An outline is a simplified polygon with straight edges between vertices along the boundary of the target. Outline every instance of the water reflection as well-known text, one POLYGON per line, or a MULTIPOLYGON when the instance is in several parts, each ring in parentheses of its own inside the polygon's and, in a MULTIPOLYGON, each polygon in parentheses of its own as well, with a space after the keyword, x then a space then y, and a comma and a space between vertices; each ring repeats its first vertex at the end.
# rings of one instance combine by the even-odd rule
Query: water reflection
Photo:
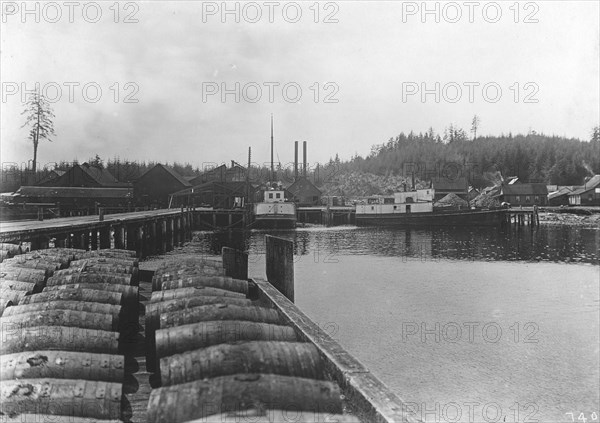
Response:
POLYGON ((298 256, 314 255, 318 260, 331 260, 340 255, 367 255, 391 257, 397 257, 405 261, 469 260, 474 261, 522 261, 568 263, 572 262, 598 264, 598 251, 600 244, 600 231, 592 228, 555 227, 525 228, 505 231, 483 228, 450 228, 416 229, 376 228, 339 227, 299 229, 292 231, 232 231, 215 233, 207 232, 196 233, 195 240, 203 252, 218 254, 223 246, 242 249, 256 255, 264 254, 264 235, 268 233, 290 239, 294 241, 294 254, 298 256))

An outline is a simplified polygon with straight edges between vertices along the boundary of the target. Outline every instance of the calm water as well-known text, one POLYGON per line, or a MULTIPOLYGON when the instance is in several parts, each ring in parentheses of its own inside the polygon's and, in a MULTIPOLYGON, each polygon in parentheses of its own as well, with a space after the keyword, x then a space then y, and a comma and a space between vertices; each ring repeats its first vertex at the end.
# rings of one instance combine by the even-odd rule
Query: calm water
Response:
MULTIPOLYGON (((599 421, 599 315, 599 261, 600 229, 547 227, 504 233, 489 229, 457 229, 413 230, 340 227, 336 228, 312 228, 272 232, 295 241, 296 304, 394 390, 410 406, 405 412, 431 422, 540 421, 570 422, 572 412, 576 421, 582 415, 589 421, 599 421)), ((196 245, 199 252, 217 253, 223 245, 250 250, 250 276, 264 277, 264 231, 219 233, 196 233, 196 245)))

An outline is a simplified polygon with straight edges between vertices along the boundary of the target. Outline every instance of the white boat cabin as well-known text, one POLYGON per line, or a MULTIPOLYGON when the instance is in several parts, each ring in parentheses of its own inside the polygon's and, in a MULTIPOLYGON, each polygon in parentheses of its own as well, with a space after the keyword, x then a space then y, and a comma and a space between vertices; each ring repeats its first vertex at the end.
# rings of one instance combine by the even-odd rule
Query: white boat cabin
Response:
POLYGON ((268 190, 264 191, 264 202, 267 203, 272 203, 285 202, 285 194, 283 190, 268 190))
POLYGON ((423 189, 414 191, 400 192, 396 193, 392 196, 379 196, 369 197, 366 204, 360 204, 356 206, 356 214, 397 214, 420 213, 433 213, 433 204, 435 193, 435 189, 423 189))

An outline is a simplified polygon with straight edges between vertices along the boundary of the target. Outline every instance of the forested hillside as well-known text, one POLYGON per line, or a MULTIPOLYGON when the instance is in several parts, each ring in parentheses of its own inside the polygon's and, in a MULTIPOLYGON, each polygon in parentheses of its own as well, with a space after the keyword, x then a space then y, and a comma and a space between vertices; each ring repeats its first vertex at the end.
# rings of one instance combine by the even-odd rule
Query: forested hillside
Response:
POLYGON ((600 173, 600 139, 597 128, 589 141, 536 134, 490 137, 480 137, 474 140, 468 140, 463 131, 453 131, 442 137, 430 131, 426 133, 402 133, 385 143, 373 146, 370 155, 365 158, 357 156, 346 162, 331 160, 329 165, 337 168, 337 177, 327 183, 334 183, 344 179, 343 175, 369 174, 389 177, 394 175, 408 177, 414 172, 418 180, 428 180, 436 176, 447 177, 466 176, 473 185, 477 187, 488 185, 501 177, 518 176, 521 181, 563 185, 578 185, 583 183, 584 177, 600 173))

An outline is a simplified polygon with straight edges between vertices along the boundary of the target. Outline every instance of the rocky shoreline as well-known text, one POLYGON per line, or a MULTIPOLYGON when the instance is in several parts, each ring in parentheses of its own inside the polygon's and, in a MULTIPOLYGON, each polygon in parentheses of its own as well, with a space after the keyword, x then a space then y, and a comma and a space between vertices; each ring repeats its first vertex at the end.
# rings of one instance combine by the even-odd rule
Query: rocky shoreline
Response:
POLYGON ((539 211, 539 219, 540 225, 561 225, 576 226, 600 228, 600 213, 581 214, 577 214, 569 212, 559 212, 546 210, 546 211, 539 211))

